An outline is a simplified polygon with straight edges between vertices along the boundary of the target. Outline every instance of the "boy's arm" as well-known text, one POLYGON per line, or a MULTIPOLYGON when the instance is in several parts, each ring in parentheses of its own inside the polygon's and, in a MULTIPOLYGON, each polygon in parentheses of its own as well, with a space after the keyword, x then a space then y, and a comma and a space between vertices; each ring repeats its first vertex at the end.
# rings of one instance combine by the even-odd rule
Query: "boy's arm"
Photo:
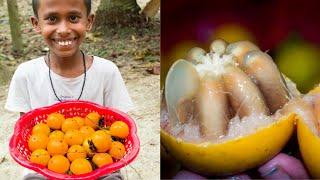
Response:
POLYGON ((28 89, 27 84, 27 78, 25 74, 26 69, 22 67, 19 65, 14 74, 11 80, 9 88, 8 95, 5 106, 5 109, 15 112, 27 112, 31 109, 30 104, 28 89))

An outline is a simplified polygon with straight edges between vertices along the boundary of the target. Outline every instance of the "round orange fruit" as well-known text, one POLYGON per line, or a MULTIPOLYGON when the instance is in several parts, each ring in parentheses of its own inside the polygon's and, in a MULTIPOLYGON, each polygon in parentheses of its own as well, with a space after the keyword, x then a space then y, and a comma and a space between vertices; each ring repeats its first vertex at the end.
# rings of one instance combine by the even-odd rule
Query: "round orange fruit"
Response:
POLYGON ((86 151, 84 147, 80 145, 73 145, 68 149, 67 156, 67 157, 71 162, 78 158, 86 158, 86 151))
POLYGON ((112 141, 111 148, 109 151, 109 153, 113 158, 117 159, 120 159, 125 155, 126 151, 125 152, 125 147, 121 142, 115 141, 113 143, 112 141))
POLYGON ((83 158, 79 158, 72 161, 70 168, 70 169, 72 173, 77 175, 82 174, 88 173, 92 171, 92 167, 90 162, 87 160, 83 158))
POLYGON ((62 123, 65 119, 64 115, 63 115, 59 113, 52 113, 48 115, 47 120, 47 125, 52 129, 56 130, 61 129, 61 127, 62 123))
POLYGON ((99 130, 95 132, 91 135, 91 139, 93 143, 97 150, 97 152, 105 152, 110 149, 112 140, 111 136, 102 130, 99 130))
POLYGON ((48 164, 48 169, 55 172, 62 174, 66 173, 69 170, 70 164, 69 160, 64 156, 62 155, 57 155, 53 156, 49 161, 48 164))
POLYGON ((63 132, 59 130, 54 130, 56 131, 51 132, 49 136, 49 140, 54 139, 56 139, 62 141, 64 138, 64 133, 63 132))
POLYGON ((32 129, 32 134, 36 134, 41 133, 45 134, 47 137, 50 133, 50 129, 48 125, 44 123, 38 123, 40 124, 36 124, 32 129))
POLYGON ((85 118, 84 121, 85 125, 92 127, 93 129, 97 129, 99 121, 101 117, 97 112, 93 112, 89 113, 85 118))
POLYGON ((105 165, 113 163, 113 159, 112 159, 111 155, 110 155, 107 153, 97 153, 93 156, 92 161, 96 166, 101 167, 105 165))
POLYGON ((81 132, 84 139, 87 138, 89 138, 95 131, 92 127, 88 126, 84 126, 80 127, 79 131, 81 132))
POLYGON ((68 149, 68 145, 64 140, 62 141, 55 139, 51 139, 53 140, 49 140, 47 147, 47 150, 49 154, 53 156, 54 155, 63 155, 67 153, 68 149))
POLYGON ((78 123, 79 127, 84 126, 85 122, 84 123, 84 118, 77 116, 73 117, 73 119, 78 123))
POLYGON ((90 138, 86 138, 83 142, 82 146, 83 146, 87 153, 87 156, 92 157, 96 151, 96 149, 91 139, 90 138))
POLYGON ((66 131, 66 132, 64 136, 64 139, 67 143, 69 146, 75 145, 79 145, 82 144, 84 139, 83 138, 82 133, 78 130, 73 129, 66 131))
POLYGON ((41 133, 37 134, 35 134, 31 135, 28 141, 28 146, 31 152, 35 151, 37 149, 46 149, 49 139, 45 134, 41 133))
POLYGON ((45 150, 43 149, 38 149, 34 151, 33 151, 30 157, 30 161, 34 163, 39 164, 45 166, 47 166, 48 162, 50 158, 50 157, 49 153, 45 150))
POLYGON ((64 132, 67 132, 69 130, 74 129, 78 130, 80 127, 76 120, 75 120, 72 118, 67 118, 62 124, 61 130, 64 132))
POLYGON ((116 121, 111 124, 110 130, 109 130, 111 135, 114 136, 121 138, 126 138, 129 134, 129 128, 127 124, 122 121, 116 121))

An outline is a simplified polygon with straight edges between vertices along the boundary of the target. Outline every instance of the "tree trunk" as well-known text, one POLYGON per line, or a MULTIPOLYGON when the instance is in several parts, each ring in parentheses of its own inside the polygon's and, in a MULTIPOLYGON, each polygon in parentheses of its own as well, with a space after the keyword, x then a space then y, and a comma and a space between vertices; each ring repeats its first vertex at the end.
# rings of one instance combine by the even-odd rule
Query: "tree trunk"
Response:
POLYGON ((18 54, 22 53, 23 49, 23 45, 21 36, 20 27, 19 16, 18 12, 18 8, 16 0, 7 0, 8 11, 9 17, 10 28, 11 34, 12 39, 13 51, 18 54))
POLYGON ((100 4, 96 13, 95 28, 93 29, 98 30, 102 28, 105 29, 124 27, 130 27, 134 26, 135 27, 140 24, 144 21, 144 17, 141 15, 139 13, 141 9, 138 5, 136 1, 137 0, 101 0, 100 4))
POLYGON ((157 13, 160 7, 160 0, 150 0, 145 7, 142 12, 142 15, 143 13, 146 17, 150 18, 154 17, 157 13))

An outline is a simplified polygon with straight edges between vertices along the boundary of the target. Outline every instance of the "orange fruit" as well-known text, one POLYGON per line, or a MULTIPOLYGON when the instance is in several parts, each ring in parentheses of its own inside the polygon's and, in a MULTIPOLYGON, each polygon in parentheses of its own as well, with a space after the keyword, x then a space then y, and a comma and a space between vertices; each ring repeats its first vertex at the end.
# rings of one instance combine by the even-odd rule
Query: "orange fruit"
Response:
POLYGON ((89 138, 95 131, 92 127, 88 126, 82 126, 82 128, 81 126, 79 130, 82 134, 83 138, 89 138))
POLYGON ((102 130, 98 130, 91 135, 91 139, 93 143, 97 150, 97 152, 105 152, 110 149, 112 140, 111 136, 104 131, 102 130))
POLYGON ((75 159, 71 164, 70 169, 72 173, 77 175, 82 174, 88 173, 92 171, 92 167, 90 162, 87 160, 83 158, 77 158, 79 159, 75 159))
POLYGON ((84 147, 80 145, 73 145, 68 149, 67 156, 67 157, 71 162, 78 158, 86 158, 86 151, 84 147))
POLYGON ((47 152, 48 150, 49 154, 53 156, 54 155, 63 155, 67 153, 68 149, 68 145, 64 140, 62 141, 55 139, 51 139, 53 140, 49 140, 47 147, 47 152))
POLYGON ((112 159, 111 155, 110 155, 107 153, 97 153, 93 156, 92 161, 93 163, 99 167, 101 167, 105 165, 113 163, 113 159, 112 159))
POLYGON ((50 158, 50 157, 49 153, 45 150, 43 149, 38 149, 34 151, 33 151, 30 157, 30 161, 34 163, 39 164, 45 166, 47 166, 48 162, 50 158))
POLYGON ((64 140, 68 143, 67 144, 71 146, 72 145, 78 145, 82 144, 84 139, 81 132, 78 130, 73 129, 66 131, 66 132, 64 136, 64 140))
POLYGON ((53 156, 49 161, 48 164, 48 169, 55 172, 62 174, 66 173, 69 170, 70 164, 69 160, 64 156, 62 155, 57 155, 53 156))
POLYGON ((77 116, 73 117, 73 119, 78 123, 79 127, 80 127, 85 125, 84 118, 77 116))
POLYGON ((35 151, 37 149, 46 149, 49 139, 45 134, 41 133, 37 134, 35 134, 31 135, 28 141, 28 146, 31 152, 35 151))
POLYGON ((111 135, 114 136, 121 138, 126 138, 129 134, 129 128, 127 124, 122 121, 116 121, 112 123, 110 128, 109 130, 111 135))
POLYGON ((47 125, 52 129, 56 130, 61 129, 61 127, 62 123, 65 119, 64 115, 63 115, 59 113, 52 113, 48 115, 47 120, 47 125))
POLYGON ((38 123, 40 124, 36 124, 32 129, 32 134, 36 134, 41 133, 45 134, 47 137, 50 133, 50 129, 48 125, 44 123, 38 123))
POLYGON ((91 139, 90 138, 86 138, 83 143, 82 145, 86 151, 88 156, 91 157, 93 156, 96 151, 96 149, 91 139))
POLYGON ((99 121, 101 117, 97 112, 93 112, 89 113, 85 118, 84 121, 85 125, 92 127, 93 129, 97 129, 99 121))
POLYGON ((125 147, 121 142, 115 141, 113 143, 112 141, 111 147, 109 151, 109 153, 112 157, 116 159, 120 159, 125 155, 126 151, 125 152, 125 147))
POLYGON ((77 129, 75 130, 79 129, 80 126, 79 125, 76 120, 75 120, 72 118, 67 118, 62 124, 61 129, 64 133, 65 132, 72 129, 77 129))
POLYGON ((49 136, 49 140, 54 139, 56 139, 62 141, 64 139, 64 135, 65 135, 62 131, 58 130, 54 130, 56 131, 51 132, 49 136))

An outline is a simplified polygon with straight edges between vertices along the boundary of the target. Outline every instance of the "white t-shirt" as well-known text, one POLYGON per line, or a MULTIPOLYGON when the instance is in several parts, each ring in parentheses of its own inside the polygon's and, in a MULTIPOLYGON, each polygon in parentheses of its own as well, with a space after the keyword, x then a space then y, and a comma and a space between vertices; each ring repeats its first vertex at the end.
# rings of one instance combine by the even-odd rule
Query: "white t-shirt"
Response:
MULTIPOLYGON (((55 96, 50 83, 49 74, 49 69, 45 62, 44 57, 41 57, 25 62, 19 65, 14 74, 10 84, 8 96, 5 108, 11 111, 20 112, 27 112, 33 109, 54 104, 60 101, 55 96)), ((101 105, 115 108, 125 112, 132 110, 133 105, 119 70, 113 62, 94 56, 92 65, 87 71, 85 85, 80 100, 90 101, 101 105)), ((75 78, 65 78, 51 71, 51 76, 54 88, 58 97, 63 100, 74 100, 79 97, 83 83, 84 78, 84 74, 81 75, 75 78)))

